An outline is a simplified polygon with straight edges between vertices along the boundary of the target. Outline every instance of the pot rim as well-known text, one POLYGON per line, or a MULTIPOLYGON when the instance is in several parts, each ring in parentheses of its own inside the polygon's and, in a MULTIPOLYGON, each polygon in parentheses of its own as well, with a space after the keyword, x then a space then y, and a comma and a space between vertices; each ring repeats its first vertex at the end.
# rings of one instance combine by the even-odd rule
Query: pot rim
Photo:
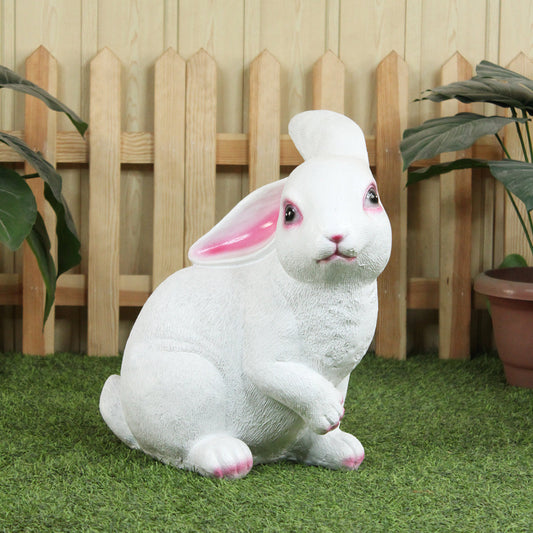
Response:
POLYGON ((533 267, 519 267, 517 268, 509 268, 488 270, 475 277, 474 284, 474 290, 479 293, 488 296, 529 301, 533 301, 533 267))

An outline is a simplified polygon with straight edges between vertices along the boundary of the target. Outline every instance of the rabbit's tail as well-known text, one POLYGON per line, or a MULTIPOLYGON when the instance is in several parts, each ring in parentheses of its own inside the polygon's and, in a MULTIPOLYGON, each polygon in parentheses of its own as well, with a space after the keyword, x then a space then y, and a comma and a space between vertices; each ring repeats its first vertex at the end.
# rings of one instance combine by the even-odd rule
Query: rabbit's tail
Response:
POLYGON ((101 393, 99 406, 102 417, 106 423, 116 436, 128 446, 134 449, 141 449, 130 430, 123 413, 120 397, 120 375, 111 375, 106 381, 101 393))

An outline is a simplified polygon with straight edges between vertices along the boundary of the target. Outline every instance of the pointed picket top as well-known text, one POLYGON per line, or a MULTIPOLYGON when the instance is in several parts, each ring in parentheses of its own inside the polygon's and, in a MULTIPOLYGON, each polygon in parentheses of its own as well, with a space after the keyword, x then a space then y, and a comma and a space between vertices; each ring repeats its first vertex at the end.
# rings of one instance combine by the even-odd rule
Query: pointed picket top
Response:
POLYGON ((441 69, 441 82, 443 85, 457 81, 463 81, 471 78, 473 74, 473 70, 472 66, 464 56, 459 52, 455 52, 448 61, 445 62, 441 69))
MULTIPOLYGON (((471 78, 473 74, 473 70, 472 66, 463 55, 457 52, 441 67, 441 85, 446 85, 454 82, 467 80, 471 78)), ((465 112, 471 108, 470 104, 465 104, 453 99, 449 99, 440 103, 442 116, 446 116, 455 114, 459 112, 465 112)))
POLYGON ((408 66, 403 57, 393 50, 378 64, 376 72, 378 91, 380 86, 386 92, 389 90, 396 94, 401 104, 407 101, 408 97, 407 92, 408 66), (392 87, 388 87, 391 83, 392 87))
POLYGON ((280 68, 280 64, 278 60, 272 55, 268 49, 265 49, 251 62, 250 67, 253 65, 262 65, 263 68, 267 68, 268 66, 275 69, 280 68))
POLYGON ((323 56, 316 61, 313 67, 313 109, 326 109, 344 114, 345 82, 345 67, 343 62, 329 49, 323 56))
MULTIPOLYGON (((29 80, 50 93, 54 95, 57 90, 57 60, 45 47, 41 45, 27 58, 25 63, 26 71, 26 76, 29 80)), ((33 98, 26 98, 27 105, 44 105, 33 101, 33 98)))
POLYGON ((197 52, 190 57, 187 63, 191 63, 197 65, 213 65, 216 69, 216 64, 214 59, 204 48, 200 48, 197 52))
POLYGON ((51 61, 56 62, 56 59, 47 48, 41 45, 26 59, 26 65, 34 63, 38 63, 46 61, 51 61))
POLYGON ((108 47, 104 47, 97 53, 91 61, 91 65, 98 65, 103 64, 116 65, 121 63, 117 55, 108 47))
POLYGON ((159 64, 171 64, 176 63, 181 64, 185 64, 185 61, 178 53, 173 47, 169 47, 166 51, 162 53, 156 61, 156 66, 159 64))
POLYGON ((382 68, 386 68, 386 66, 395 65, 403 65, 407 66, 405 61, 401 55, 393 49, 390 53, 382 59, 378 65, 378 69, 382 68))

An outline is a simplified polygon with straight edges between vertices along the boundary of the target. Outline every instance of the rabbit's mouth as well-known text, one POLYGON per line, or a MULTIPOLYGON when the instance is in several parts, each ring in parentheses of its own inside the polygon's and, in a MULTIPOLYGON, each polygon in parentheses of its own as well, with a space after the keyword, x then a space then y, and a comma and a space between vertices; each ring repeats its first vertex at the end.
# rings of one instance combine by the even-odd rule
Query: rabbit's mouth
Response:
POLYGON ((344 254, 338 250, 337 249, 334 253, 327 257, 317 260, 318 263, 328 263, 336 261, 350 262, 354 262, 357 258, 355 256, 351 256, 344 254))

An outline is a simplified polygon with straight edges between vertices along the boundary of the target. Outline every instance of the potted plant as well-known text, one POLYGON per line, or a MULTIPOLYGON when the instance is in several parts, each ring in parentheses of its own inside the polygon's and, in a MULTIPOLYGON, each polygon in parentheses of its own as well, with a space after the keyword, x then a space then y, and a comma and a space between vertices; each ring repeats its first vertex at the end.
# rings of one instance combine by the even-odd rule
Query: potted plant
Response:
MULTIPOLYGON (((469 112, 428 120, 420 126, 405 130, 400 147, 406 170, 414 161, 432 158, 442 153, 467 149, 480 138, 487 135, 495 135, 505 157, 500 160, 487 160, 471 158, 463 158, 448 162, 435 164, 408 172, 408 185, 451 171, 468 168, 487 168, 495 179, 502 183, 519 220, 529 249, 533 252, 533 222, 531 212, 533 208, 533 145, 528 118, 533 115, 533 81, 526 77, 487 61, 482 61, 476 68, 476 75, 469 80, 456 82, 430 90, 421 98, 437 102, 452 99, 465 103, 481 102, 490 103, 510 111, 510 116, 490 116, 469 112), (516 129, 522 150, 522 160, 512 159, 499 132, 505 126, 510 124, 516 129), (525 211, 520 210, 517 201, 524 203, 525 211)), ((487 271, 475 278, 474 289, 487 296, 489 300, 497 350, 504 365, 507 380, 510 384, 533 388, 533 268, 529 267, 523 257, 513 254, 505 258, 499 269, 487 271)))
MULTIPOLYGON (((62 181, 60 176, 50 163, 40 153, 32 150, 23 140, 0 130, 0 142, 9 146, 24 158, 37 172, 29 175, 22 175, 10 168, 0 165, 0 241, 13 251, 19 248, 25 240, 35 256, 46 287, 46 297, 44 313, 44 321, 46 321, 54 300, 57 277, 80 262, 80 243, 72 217, 62 192, 62 181), (56 214, 57 254, 57 269, 50 252, 50 240, 42 216, 38 211, 33 193, 26 180, 37 178, 43 179, 45 198, 56 214)), ((65 113, 83 137, 88 126, 76 114, 49 93, 4 66, 0 66, 0 89, 6 88, 22 92, 40 99, 52 110, 65 113)))

